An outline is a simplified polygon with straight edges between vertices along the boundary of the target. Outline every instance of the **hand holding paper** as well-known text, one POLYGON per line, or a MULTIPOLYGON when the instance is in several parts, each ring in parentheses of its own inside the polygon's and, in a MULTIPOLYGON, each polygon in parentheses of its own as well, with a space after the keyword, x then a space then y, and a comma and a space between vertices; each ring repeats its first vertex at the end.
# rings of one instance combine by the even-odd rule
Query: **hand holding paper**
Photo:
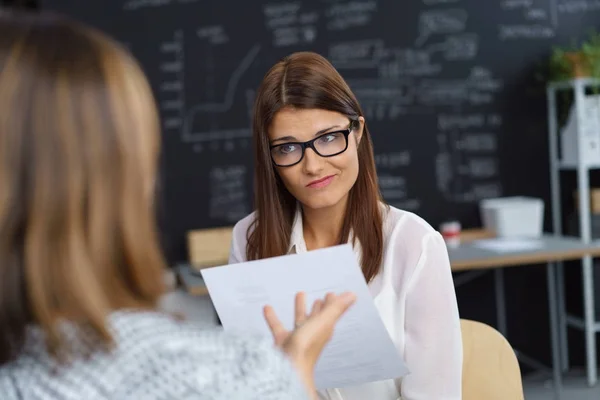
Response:
POLYGON ((336 388, 401 377, 408 372, 379 315, 352 249, 348 244, 295 255, 278 257, 202 270, 202 274, 217 312, 225 329, 270 336, 271 332, 263 316, 263 307, 270 304, 284 327, 291 330, 295 322, 293 301, 295 293, 304 292, 310 304, 329 293, 353 292, 356 296, 356 302, 340 319, 329 342, 325 347, 315 367, 315 381, 318 389, 336 388))
POLYGON ((331 339, 335 325, 341 317, 355 301, 356 297, 351 293, 345 293, 340 296, 329 293, 323 301, 319 299, 315 301, 310 314, 305 313, 305 297, 303 293, 298 293, 295 300, 295 328, 291 331, 286 329, 280 321, 271 306, 265 306, 265 318, 273 335, 276 345, 282 349, 290 358, 295 365, 306 385, 313 392, 315 389, 313 372, 318 359, 324 347, 331 339))

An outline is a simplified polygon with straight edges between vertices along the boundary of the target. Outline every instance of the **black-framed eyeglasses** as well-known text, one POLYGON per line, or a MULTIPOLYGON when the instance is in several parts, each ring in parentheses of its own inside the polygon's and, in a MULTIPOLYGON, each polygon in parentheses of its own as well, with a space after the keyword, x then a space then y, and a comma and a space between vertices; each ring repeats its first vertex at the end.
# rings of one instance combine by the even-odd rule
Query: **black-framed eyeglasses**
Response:
POLYGON ((275 165, 282 167, 287 167, 295 165, 302 161, 306 149, 311 148, 317 154, 322 157, 330 157, 338 155, 347 150, 348 146, 348 137, 355 127, 355 121, 351 121, 349 127, 343 130, 329 132, 325 133, 305 142, 288 142, 271 146, 271 157, 275 165))

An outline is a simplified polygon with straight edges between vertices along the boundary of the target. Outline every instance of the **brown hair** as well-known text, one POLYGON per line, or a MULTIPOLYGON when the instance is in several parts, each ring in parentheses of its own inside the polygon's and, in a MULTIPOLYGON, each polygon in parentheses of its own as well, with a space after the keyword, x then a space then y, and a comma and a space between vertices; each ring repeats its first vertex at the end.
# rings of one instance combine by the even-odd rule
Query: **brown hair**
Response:
POLYGON ((0 12, 0 277, 0 365, 18 356, 23 347, 28 325, 38 325, 45 334, 50 353, 59 356, 68 353, 67 345, 61 337, 59 324, 64 318, 74 322, 81 332, 93 332, 104 349, 113 342, 104 320, 111 311, 124 308, 152 308, 163 291, 164 260, 158 246, 153 209, 153 187, 159 147, 159 121, 151 90, 141 70, 132 57, 116 43, 95 30, 54 15, 0 12))
MULTIPOLYGON (((255 169, 255 196, 256 218, 248 233, 247 258, 251 260, 284 255, 288 250, 296 204, 296 200, 286 188, 274 167, 270 155, 268 130, 276 113, 284 107, 292 107, 298 109, 322 109, 340 113, 355 121, 363 114, 358 101, 345 81, 331 64, 323 57, 313 52, 297 52, 281 60, 268 71, 258 90, 254 111, 253 130, 255 169)), ((366 125, 358 149, 359 171, 356 182, 350 191, 348 204, 339 240, 339 244, 347 242, 351 231, 362 247, 361 267, 368 283, 379 271, 383 253, 382 213, 379 204, 381 199, 377 178, 371 137, 366 125)))

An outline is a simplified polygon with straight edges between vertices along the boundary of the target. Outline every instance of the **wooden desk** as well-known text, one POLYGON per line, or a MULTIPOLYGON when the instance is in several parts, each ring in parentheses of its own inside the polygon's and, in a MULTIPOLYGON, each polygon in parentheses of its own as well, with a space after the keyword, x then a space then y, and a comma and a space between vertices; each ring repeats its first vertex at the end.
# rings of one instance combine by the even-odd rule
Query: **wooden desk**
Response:
POLYGON ((594 256, 600 256, 600 242, 596 241, 586 244, 578 238, 570 237, 559 237, 551 235, 544 235, 541 239, 541 248, 522 251, 507 252, 503 253, 477 247, 478 240, 472 241, 462 244, 458 247, 448 249, 452 270, 456 272, 470 270, 516 266, 578 259, 587 255, 594 256))
POLYGON ((565 354, 567 345, 566 332, 561 330, 565 316, 558 304, 564 302, 564 298, 559 301, 557 291, 558 287, 555 262, 580 259, 587 256, 600 256, 600 240, 585 244, 580 238, 549 235, 545 235, 539 238, 540 246, 534 249, 504 252, 500 252, 478 247, 479 240, 468 241, 455 248, 448 249, 452 272, 479 271, 493 269, 495 274, 496 290, 496 300, 498 320, 498 330, 506 336, 506 320, 504 304, 502 269, 508 267, 547 263, 547 276, 552 352, 552 366, 555 391, 555 399, 561 399, 560 393, 562 384, 561 367, 561 355, 565 354))

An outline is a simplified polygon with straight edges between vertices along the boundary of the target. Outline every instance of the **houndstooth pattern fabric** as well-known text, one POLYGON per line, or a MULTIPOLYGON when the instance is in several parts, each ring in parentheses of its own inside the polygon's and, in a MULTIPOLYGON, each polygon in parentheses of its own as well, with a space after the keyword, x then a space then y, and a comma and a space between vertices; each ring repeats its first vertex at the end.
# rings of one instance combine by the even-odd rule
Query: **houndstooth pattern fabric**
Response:
MULTIPOLYGON (((152 312, 118 312, 109 317, 109 324, 114 335, 116 346, 112 352, 95 352, 89 357, 79 357, 69 365, 61 366, 47 354, 40 332, 33 330, 28 336, 25 349, 17 360, 0 368, 0 399, 5 400, 214 400, 218 399, 237 400, 286 400, 307 399, 306 393, 291 365, 279 352, 274 350, 272 342, 230 335, 218 330, 202 330, 189 323, 176 321, 173 317, 152 312)), ((78 341, 75 335, 67 330, 67 334, 81 351, 86 349, 85 343, 78 341)))

